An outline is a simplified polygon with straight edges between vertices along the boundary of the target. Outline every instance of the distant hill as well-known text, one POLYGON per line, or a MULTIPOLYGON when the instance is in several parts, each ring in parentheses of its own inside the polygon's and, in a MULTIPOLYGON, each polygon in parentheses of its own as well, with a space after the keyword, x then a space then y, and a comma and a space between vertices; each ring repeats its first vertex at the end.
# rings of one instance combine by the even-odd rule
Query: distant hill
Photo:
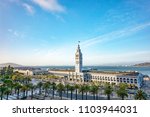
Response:
POLYGON ((10 65, 12 67, 22 67, 24 66, 14 63, 2 63, 4 64, 0 64, 0 67, 5 67, 10 65))
POLYGON ((147 62, 143 63, 136 64, 133 66, 141 67, 145 67, 143 66, 150 67, 150 62, 147 62))

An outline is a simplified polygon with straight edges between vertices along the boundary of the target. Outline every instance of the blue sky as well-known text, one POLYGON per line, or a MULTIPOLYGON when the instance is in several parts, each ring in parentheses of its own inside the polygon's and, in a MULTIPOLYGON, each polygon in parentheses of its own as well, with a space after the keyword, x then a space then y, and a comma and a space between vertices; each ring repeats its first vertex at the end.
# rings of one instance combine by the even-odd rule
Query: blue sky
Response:
POLYGON ((0 3, 0 63, 12 62, 24 65, 74 65, 74 56, 77 46, 79 40, 82 42, 80 43, 83 55, 83 65, 125 65, 132 64, 140 62, 146 62, 150 61, 150 1, 148 0, 1 0, 0 3))

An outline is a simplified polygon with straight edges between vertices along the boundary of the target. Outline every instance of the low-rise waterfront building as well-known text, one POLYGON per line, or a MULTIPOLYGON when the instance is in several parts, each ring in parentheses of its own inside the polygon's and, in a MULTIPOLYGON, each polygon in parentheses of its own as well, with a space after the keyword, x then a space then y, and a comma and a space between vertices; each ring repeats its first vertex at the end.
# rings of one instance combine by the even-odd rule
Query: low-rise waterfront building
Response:
POLYGON ((25 67, 20 68, 14 69, 14 72, 18 72, 28 76, 37 75, 49 74, 48 73, 48 71, 46 70, 42 70, 39 68, 25 67))
POLYGON ((28 76, 32 76, 33 75, 33 71, 26 69, 27 70, 18 69, 14 69, 14 72, 18 72, 28 76))

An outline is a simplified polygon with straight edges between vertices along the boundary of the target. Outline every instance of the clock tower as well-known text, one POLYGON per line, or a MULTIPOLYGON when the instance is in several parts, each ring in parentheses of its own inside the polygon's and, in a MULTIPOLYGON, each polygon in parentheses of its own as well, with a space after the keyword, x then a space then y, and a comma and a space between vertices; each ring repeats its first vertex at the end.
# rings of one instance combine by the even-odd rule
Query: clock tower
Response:
POLYGON ((82 72, 82 55, 81 51, 79 43, 75 54, 75 72, 78 73, 82 72))

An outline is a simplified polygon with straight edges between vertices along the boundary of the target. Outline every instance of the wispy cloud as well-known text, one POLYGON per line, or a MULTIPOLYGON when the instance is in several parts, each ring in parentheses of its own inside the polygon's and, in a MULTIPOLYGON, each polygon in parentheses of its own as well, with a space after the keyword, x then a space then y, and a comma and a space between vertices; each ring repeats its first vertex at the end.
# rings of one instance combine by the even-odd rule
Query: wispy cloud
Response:
POLYGON ((59 4, 57 0, 33 0, 34 3, 38 5, 45 10, 47 10, 51 12, 65 12, 65 8, 61 5, 59 4))
POLYGON ((35 11, 34 10, 32 6, 26 3, 23 3, 22 5, 28 13, 33 14, 34 14, 35 11))
POLYGON ((11 29, 8 29, 9 34, 14 38, 12 39, 20 39, 24 37, 25 35, 25 34, 19 31, 11 29))
POLYGON ((109 41, 116 40, 116 39, 131 35, 138 32, 139 31, 144 29, 150 26, 150 22, 147 23, 138 25, 134 27, 127 28, 120 30, 115 31, 102 35, 89 39, 81 43, 83 47, 87 47, 98 43, 108 42, 109 41))

